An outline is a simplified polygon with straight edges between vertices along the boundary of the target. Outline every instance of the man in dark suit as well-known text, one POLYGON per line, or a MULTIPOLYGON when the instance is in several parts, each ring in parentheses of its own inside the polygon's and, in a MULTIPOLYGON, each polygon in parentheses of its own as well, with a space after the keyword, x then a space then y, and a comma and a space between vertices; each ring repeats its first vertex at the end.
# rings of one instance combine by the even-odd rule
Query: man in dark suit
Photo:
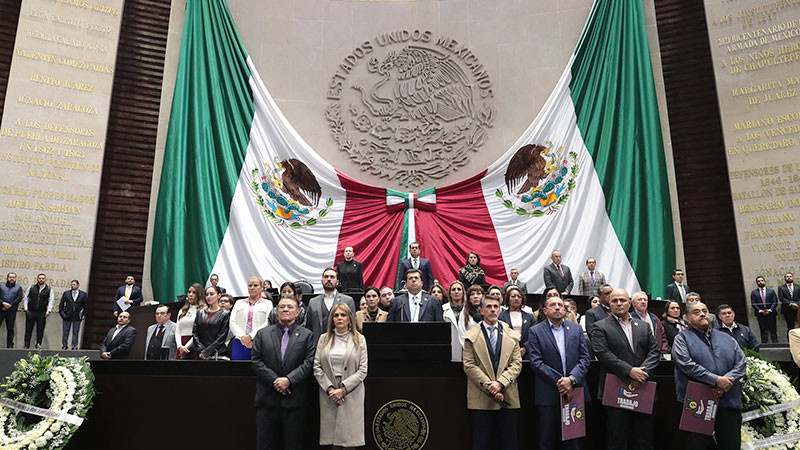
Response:
POLYGON ((429 260, 424 258, 420 257, 421 249, 419 242, 412 242, 409 246, 409 251, 410 257, 402 261, 398 270, 397 283, 398 290, 403 289, 403 284, 406 279, 406 272, 412 269, 416 269, 420 271, 422 275, 422 289, 429 292, 434 283, 434 274, 429 260))
POLYGON ((125 284, 117 289, 114 301, 114 315, 116 316, 123 310, 118 303, 119 300, 123 299, 125 304, 132 306, 137 306, 142 303, 143 299, 141 288, 135 285, 135 279, 133 275, 128 275, 125 280, 125 284))
MULTIPOLYGON (((717 314, 721 323, 716 329, 731 336, 737 343, 742 350, 749 349, 759 352, 760 348, 760 343, 750 328, 735 321, 735 313, 730 305, 722 304, 717 309, 717 314)), ((687 312, 687 319, 690 317, 687 312)))
POLYGON ((129 325, 131 316, 129 312, 125 311, 117 315, 117 325, 108 332, 100 347, 101 357, 106 360, 128 359, 131 350, 135 342, 137 332, 135 328, 129 325))
POLYGON ((70 284, 72 289, 63 293, 59 304, 59 314, 63 321, 62 344, 62 350, 68 349, 70 330, 72 330, 72 349, 74 350, 78 348, 79 331, 81 323, 85 318, 86 306, 88 298, 86 292, 79 289, 79 284, 78 280, 72 280, 70 284))
POLYGON ((350 308, 354 315, 357 310, 352 298, 346 295, 340 293, 335 289, 339 284, 338 275, 336 270, 332 268, 326 268, 323 272, 322 277, 323 293, 312 298, 309 302, 306 317, 305 327, 312 331, 315 347, 320 335, 327 331, 329 315, 331 310, 335 304, 344 303, 350 308))
MULTIPOLYGON (((631 317, 629 312, 631 304, 627 291, 623 289, 617 289, 612 292, 610 303, 612 315, 595 323, 591 333, 591 345, 596 356, 601 365, 599 394, 601 398, 607 373, 617 376, 635 389, 650 379, 660 360, 660 353, 656 341, 647 324, 631 317)), ((606 406, 604 410, 606 417, 607 439, 606 449, 653 449, 653 439, 654 417, 650 415, 606 406)))
POLYGON ((420 270, 416 269, 411 269, 406 272, 406 284, 407 293, 399 295, 392 300, 387 319, 388 322, 443 322, 443 310, 439 299, 422 292, 422 274, 420 270))
POLYGON ((161 305, 156 308, 155 313, 156 323, 149 326, 146 333, 145 354, 145 359, 150 360, 175 360, 177 352, 177 344, 175 336, 176 324, 170 320, 171 316, 169 309, 166 305, 161 305))
POLYGON ((504 283, 502 287, 502 291, 505 296, 506 289, 510 286, 516 286, 520 289, 523 294, 527 294, 527 288, 526 283, 518 279, 519 273, 518 269, 512 268, 509 273, 510 275, 510 280, 504 283))
POLYGON ((793 284, 793 273, 786 273, 784 278, 785 284, 778 287, 778 295, 781 306, 781 311, 785 318, 787 325, 787 330, 791 330, 795 328, 795 324, 798 310, 800 306, 800 289, 793 284))
POLYGON ((591 339, 591 333, 593 326, 597 321, 605 319, 611 314, 610 303, 611 294, 613 291, 613 287, 607 284, 605 284, 600 287, 600 291, 598 297, 600 301, 600 305, 599 305, 586 311, 585 331, 589 339, 591 339))
POLYGON ((768 334, 771 338, 773 343, 777 343, 777 313, 778 299, 774 290, 766 287, 766 282, 764 276, 758 276, 755 281, 758 287, 751 292, 750 299, 758 321, 762 343, 767 343, 768 334))
POLYGON ((2 308, 0 311, 0 327, 5 321, 7 332, 7 348, 14 348, 14 337, 15 323, 19 304, 22 300, 23 296, 23 291, 21 286, 16 283, 17 275, 10 271, 7 275, 7 280, 4 284, 0 285, 0 304, 2 308))
POLYGON ((223 294, 226 293, 226 289, 218 285, 219 281, 219 278, 218 274, 211 274, 209 278, 210 287, 211 286, 213 286, 218 287, 223 294))
POLYGON ((690 292, 689 286, 683 283, 684 277, 684 272, 680 269, 675 269, 672 276, 675 281, 665 287, 665 299, 677 301, 681 303, 686 303, 688 293, 690 292))
POLYGON ((584 387, 584 400, 589 402, 589 392, 585 379, 590 363, 588 348, 581 327, 576 323, 564 320, 566 310, 563 302, 558 296, 546 299, 544 311, 547 320, 531 327, 528 333, 527 352, 534 375, 535 404, 539 413, 539 449, 579 449, 578 439, 561 442, 560 408, 562 395, 570 401, 573 397, 573 388, 584 387))
POLYGON ((316 346, 311 331, 296 324, 295 320, 299 312, 299 305, 295 297, 288 293, 278 303, 279 323, 259 330, 253 341, 252 364, 257 380, 255 400, 258 450, 269 450, 274 449, 297 450, 302 449, 305 436, 308 432, 306 421, 311 397, 317 393, 312 387, 312 373, 316 346), (278 435, 282 435, 282 442, 275 442, 278 435))
POLYGON ((557 250, 552 252, 551 257, 552 263, 543 268, 543 275, 545 287, 556 287, 562 296, 568 295, 572 289, 574 284, 573 278, 569 267, 565 265, 561 264, 562 258, 561 252, 557 250))

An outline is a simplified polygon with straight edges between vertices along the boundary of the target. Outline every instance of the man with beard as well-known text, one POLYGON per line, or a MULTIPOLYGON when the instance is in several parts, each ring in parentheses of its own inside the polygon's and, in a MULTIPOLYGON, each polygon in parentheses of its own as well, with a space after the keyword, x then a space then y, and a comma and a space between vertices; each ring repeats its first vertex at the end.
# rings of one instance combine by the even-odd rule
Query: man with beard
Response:
POLYGON ((313 297, 309 302, 305 326, 313 332, 313 341, 315 345, 323 333, 327 331, 329 314, 334 305, 338 303, 345 303, 349 307, 351 311, 357 311, 353 299, 349 296, 340 293, 335 289, 339 284, 338 275, 336 269, 332 268, 326 268, 323 272, 322 276, 323 294, 313 297))
POLYGON ((781 311, 785 318, 787 325, 787 330, 791 330, 795 328, 796 319, 800 305, 800 289, 793 284, 793 273, 786 273, 784 277, 785 284, 778 287, 778 295, 781 306, 781 311))
POLYGON ((757 284, 757 289, 753 290, 750 295, 751 303, 757 318, 761 336, 761 343, 768 343, 768 337, 771 337, 773 343, 777 343, 777 313, 778 299, 774 290, 766 287, 766 279, 762 276, 758 276, 755 280, 757 284))
POLYGON ((43 340, 46 321, 52 311, 54 303, 54 293, 50 286, 46 284, 47 279, 45 274, 42 273, 37 275, 37 283, 29 287, 24 296, 24 309, 26 313, 26 327, 24 341, 24 348, 29 350, 34 326, 37 328, 36 348, 40 348, 43 340))
POLYGON ((114 304, 114 315, 117 316, 122 310, 122 309, 117 302, 121 299, 124 299, 124 303, 131 306, 137 306, 142 303, 143 299, 141 288, 135 285, 135 279, 133 275, 128 275, 125 280, 125 284, 117 289, 114 304))
POLYGON ((15 322, 19 303, 21 302, 23 297, 22 288, 16 282, 17 276, 14 272, 7 273, 7 280, 5 284, 0 285, 0 305, 2 305, 2 310, 0 310, 0 327, 5 320, 7 332, 7 348, 14 348, 14 338, 15 322))
POLYGON ((746 373, 746 358, 738 344, 722 332, 711 327, 707 306, 700 301, 688 305, 687 318, 689 328, 678 334, 673 342, 672 357, 675 366, 676 400, 684 403, 689 380, 711 386, 714 393, 719 399, 713 437, 698 433, 687 432, 686 447, 691 450, 716 448, 723 449, 740 449, 741 445, 740 429, 742 424, 741 403, 742 389, 740 380, 746 373))

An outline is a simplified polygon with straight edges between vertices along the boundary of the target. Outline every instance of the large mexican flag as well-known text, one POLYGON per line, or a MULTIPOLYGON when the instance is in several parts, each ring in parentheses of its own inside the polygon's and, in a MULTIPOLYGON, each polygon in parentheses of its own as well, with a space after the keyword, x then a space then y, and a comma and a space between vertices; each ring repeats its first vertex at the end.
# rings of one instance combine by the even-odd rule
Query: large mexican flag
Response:
POLYGON ((235 294, 245 294, 247 278, 255 274, 276 283, 304 278, 318 287, 322 270, 340 260, 344 247, 352 246, 363 265, 366 284, 394 286, 399 261, 407 256, 407 244, 420 241, 424 257, 431 259, 435 276, 444 284, 454 280, 469 251, 478 251, 489 282, 502 283, 511 267, 519 269, 531 292, 544 288, 541 272, 555 248, 561 251, 576 280, 587 257, 594 257, 612 285, 660 295, 675 264, 673 228, 657 105, 641 5, 638 0, 605 0, 595 2, 574 54, 542 111, 510 149, 487 169, 457 184, 413 192, 400 192, 364 184, 336 170, 305 143, 280 112, 240 40, 224 0, 189 2, 158 198, 151 268, 155 298, 170 302, 193 282, 206 280, 211 273, 219 273, 223 285, 235 294))

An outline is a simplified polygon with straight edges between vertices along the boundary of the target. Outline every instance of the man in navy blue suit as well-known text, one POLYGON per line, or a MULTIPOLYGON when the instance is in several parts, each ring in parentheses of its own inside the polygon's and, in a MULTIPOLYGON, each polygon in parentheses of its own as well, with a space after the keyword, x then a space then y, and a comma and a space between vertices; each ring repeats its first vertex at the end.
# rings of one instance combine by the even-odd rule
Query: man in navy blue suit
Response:
POLYGON ((123 298, 125 303, 132 306, 137 306, 142 303, 143 299, 141 288, 135 285, 135 277, 129 274, 126 278, 125 284, 117 289, 115 298, 114 299, 114 315, 117 316, 122 310, 117 301, 123 298))
POLYGON ((750 296, 751 304, 755 311, 759 326, 762 343, 767 343, 767 336, 770 335, 773 343, 777 343, 777 313, 778 299, 774 290, 766 287, 766 282, 764 276, 758 276, 755 280, 758 288, 752 291, 750 296))
POLYGON ((394 298, 391 303, 387 319, 388 322, 443 322, 443 312, 441 304, 438 298, 429 295, 422 292, 422 274, 420 270, 416 269, 411 269, 406 272, 406 288, 408 292, 394 298))
POLYGON ((562 298, 551 297, 546 300, 544 314, 548 319, 531 327, 528 333, 527 352, 534 375, 535 402, 539 415, 539 449, 579 449, 578 440, 574 439, 562 442, 561 437, 560 408, 562 395, 570 401, 573 397, 575 387, 584 387, 584 400, 588 402, 590 398, 585 378, 589 368, 590 360, 588 349, 582 329, 579 324, 564 319, 566 311, 562 298))
POLYGON ((398 273, 398 290, 402 288, 403 280, 405 280, 407 271, 414 269, 418 269, 422 275, 422 289, 428 293, 433 286, 434 280, 434 276, 431 265, 429 260, 424 258, 420 257, 421 249, 419 242, 412 242, 409 246, 409 251, 410 257, 402 261, 401 261, 398 273))

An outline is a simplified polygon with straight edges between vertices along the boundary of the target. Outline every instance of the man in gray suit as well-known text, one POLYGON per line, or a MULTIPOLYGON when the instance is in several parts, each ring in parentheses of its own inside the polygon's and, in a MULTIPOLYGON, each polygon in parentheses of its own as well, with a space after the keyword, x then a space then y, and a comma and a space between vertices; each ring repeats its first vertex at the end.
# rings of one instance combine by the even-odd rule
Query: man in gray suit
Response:
POLYGON ((592 297, 594 296, 598 296, 602 285, 606 284, 606 278, 604 274, 596 270, 596 258, 591 257, 586 260, 587 272, 582 273, 579 277, 579 291, 580 295, 592 297))
POLYGON ((333 268, 326 268, 323 272, 322 277, 323 293, 311 299, 307 310, 305 327, 312 331, 313 336, 313 340, 315 347, 320 335, 327 331, 329 314, 334 305, 338 303, 345 303, 353 313, 357 312, 353 299, 346 295, 339 293, 336 289, 339 283, 337 271, 333 268))
POLYGON ((257 432, 257 450, 277 449, 296 450, 302 449, 305 437, 308 432, 306 424, 310 400, 317 393, 312 388, 312 374, 316 343, 313 339, 311 331, 296 324, 295 320, 299 312, 299 305, 296 298, 287 293, 278 303, 279 323, 269 326, 258 331, 253 341, 252 364, 257 377, 255 401, 257 432), (278 435, 282 435, 282 442, 275 442, 278 435))
POLYGON ((569 267, 565 265, 561 264, 562 258, 561 252, 558 249, 552 252, 551 257, 552 263, 543 268, 543 275, 545 287, 555 287, 563 295, 569 295, 574 285, 574 281, 569 267))
POLYGON ((521 290, 523 294, 527 294, 527 288, 526 283, 522 282, 523 281, 518 280, 519 272, 517 268, 512 268, 510 271, 510 280, 504 283, 502 289, 504 295, 506 290, 510 286, 517 286, 521 290))
POLYGON ((147 329, 145 351, 145 359, 150 360, 175 360, 177 349, 177 345, 175 337, 176 324, 170 320, 171 316, 169 309, 166 305, 161 305, 155 309, 155 318, 157 323, 152 325, 147 329))

